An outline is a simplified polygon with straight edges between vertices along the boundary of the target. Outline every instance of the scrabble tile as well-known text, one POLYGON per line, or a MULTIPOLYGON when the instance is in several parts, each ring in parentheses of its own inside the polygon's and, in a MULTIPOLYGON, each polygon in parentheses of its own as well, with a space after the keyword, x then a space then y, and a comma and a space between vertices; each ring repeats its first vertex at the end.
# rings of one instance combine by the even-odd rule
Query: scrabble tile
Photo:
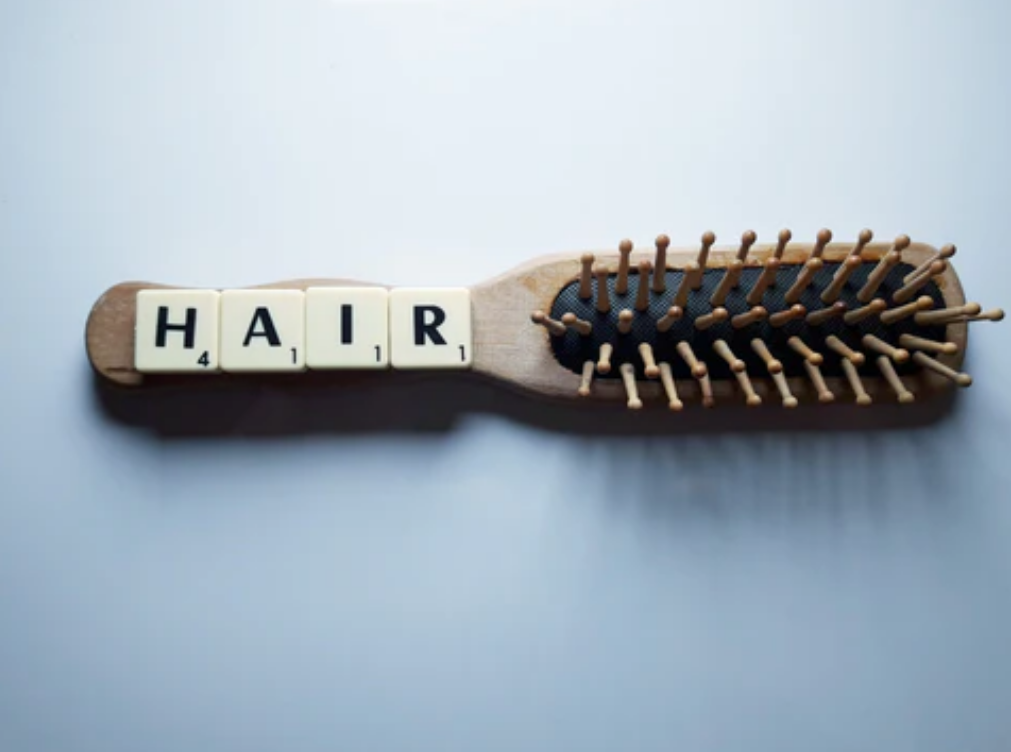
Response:
POLYGON ((142 373, 190 373, 215 372, 219 370, 218 336, 219 332, 219 305, 220 295, 216 290, 153 289, 138 291, 136 301, 135 346, 135 368, 142 373))
POLYGON ((472 362, 472 331, 470 293, 466 288, 394 288, 389 294, 391 363, 395 369, 423 369, 428 368, 469 369, 472 362))
POLYGON ((265 290, 226 290, 221 293, 220 361, 222 370, 233 372, 299 371, 305 369, 305 294, 300 290, 265 290))
POLYGON ((385 369, 389 366, 388 291, 380 287, 318 287, 306 289, 306 362, 310 369, 385 369))

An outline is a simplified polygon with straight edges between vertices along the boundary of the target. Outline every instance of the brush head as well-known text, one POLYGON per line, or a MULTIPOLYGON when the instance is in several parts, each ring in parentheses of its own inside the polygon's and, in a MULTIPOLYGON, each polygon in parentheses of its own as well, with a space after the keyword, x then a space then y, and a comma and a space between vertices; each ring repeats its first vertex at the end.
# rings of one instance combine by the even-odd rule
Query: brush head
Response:
MULTIPOLYGON (((644 363, 639 353, 644 343, 657 364, 667 364, 676 390, 709 405, 728 397, 753 407, 775 393, 779 398, 763 402, 791 408, 803 402, 826 404, 846 401, 862 405, 889 399, 905 404, 915 392, 926 394, 972 383, 966 374, 937 378, 941 372, 912 359, 910 349, 898 345, 903 335, 938 344, 932 354, 953 369, 961 363, 966 319, 981 314, 980 306, 964 304, 958 279, 947 262, 952 252, 914 244, 903 234, 890 243, 873 244, 873 233, 865 228, 852 244, 832 243, 833 232, 823 228, 811 244, 792 243, 792 232, 783 229, 775 246, 758 246, 754 232, 746 231, 733 251, 714 248, 715 234, 706 231, 701 238, 702 253, 696 250, 671 251, 662 235, 667 253, 664 281, 646 296, 633 265, 625 299, 640 297, 633 316, 620 323, 613 312, 598 315, 592 337, 550 337, 548 347, 557 365, 574 373, 605 342, 612 346, 614 363, 631 365, 637 382, 644 382, 636 397, 650 407, 650 391, 670 393, 670 388, 655 389, 658 368, 644 363), (900 310, 896 295, 917 272, 922 282, 908 310, 900 310), (884 352, 895 375, 882 373, 875 356, 884 352), (918 312, 945 312, 941 318, 926 323, 913 316, 918 312), (687 359, 680 344, 687 343, 693 355, 687 359), (830 287, 836 288, 828 301, 821 298, 830 287), (854 367, 850 372, 841 365, 844 360, 854 367), (869 351, 867 342, 880 343, 869 351), (717 340, 726 351, 717 352, 717 340)), ((572 282, 559 287, 551 303, 553 314, 571 310, 588 313, 572 295, 572 282)), ((625 309, 625 300, 613 290, 613 277, 609 276, 597 291, 612 300, 614 309, 625 309)), ((593 386, 605 398, 619 385, 615 376, 606 374, 593 386)))

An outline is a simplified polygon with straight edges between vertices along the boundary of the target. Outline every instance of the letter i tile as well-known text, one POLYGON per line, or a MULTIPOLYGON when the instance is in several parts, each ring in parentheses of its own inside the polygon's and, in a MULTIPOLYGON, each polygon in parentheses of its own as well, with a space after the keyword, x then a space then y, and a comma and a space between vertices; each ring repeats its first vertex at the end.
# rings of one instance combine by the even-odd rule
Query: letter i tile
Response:
POLYGON ((381 287, 311 287, 306 290, 306 333, 307 365, 312 369, 386 369, 389 364, 388 291, 381 287))

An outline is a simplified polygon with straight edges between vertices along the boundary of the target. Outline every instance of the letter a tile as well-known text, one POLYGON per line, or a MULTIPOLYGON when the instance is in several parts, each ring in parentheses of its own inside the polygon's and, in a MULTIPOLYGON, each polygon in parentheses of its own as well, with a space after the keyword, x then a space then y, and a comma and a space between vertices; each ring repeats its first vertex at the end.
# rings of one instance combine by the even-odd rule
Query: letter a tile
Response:
POLYGON ((249 289, 245 290, 225 290, 221 296, 220 358, 222 370, 234 372, 302 371, 305 367, 305 327, 304 292, 298 290, 249 289))

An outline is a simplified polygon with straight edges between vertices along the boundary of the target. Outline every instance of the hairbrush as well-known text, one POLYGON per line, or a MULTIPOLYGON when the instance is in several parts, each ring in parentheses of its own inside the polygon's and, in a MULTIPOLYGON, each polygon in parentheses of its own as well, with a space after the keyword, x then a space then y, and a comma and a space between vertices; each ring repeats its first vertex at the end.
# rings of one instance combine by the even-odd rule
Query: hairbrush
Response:
POLYGON ((87 321, 86 342, 89 359, 99 375, 120 385, 190 384, 199 380, 280 377, 347 384, 344 371, 381 376, 381 371, 468 370, 528 393, 589 404, 623 402, 630 408, 682 409, 686 404, 780 405, 893 402, 912 403, 973 382, 962 370, 970 323, 1002 320, 1004 312, 967 301, 952 264, 953 244, 937 249, 902 236, 889 243, 876 242, 866 229, 851 243, 834 242, 830 230, 821 230, 813 243, 795 242, 785 229, 773 244, 761 245, 751 230, 731 247, 717 247, 710 231, 695 248, 673 248, 664 234, 646 251, 624 239, 614 251, 541 257, 473 288, 395 288, 337 279, 299 280, 237 290, 197 290, 127 282, 109 289, 95 304, 87 321))

